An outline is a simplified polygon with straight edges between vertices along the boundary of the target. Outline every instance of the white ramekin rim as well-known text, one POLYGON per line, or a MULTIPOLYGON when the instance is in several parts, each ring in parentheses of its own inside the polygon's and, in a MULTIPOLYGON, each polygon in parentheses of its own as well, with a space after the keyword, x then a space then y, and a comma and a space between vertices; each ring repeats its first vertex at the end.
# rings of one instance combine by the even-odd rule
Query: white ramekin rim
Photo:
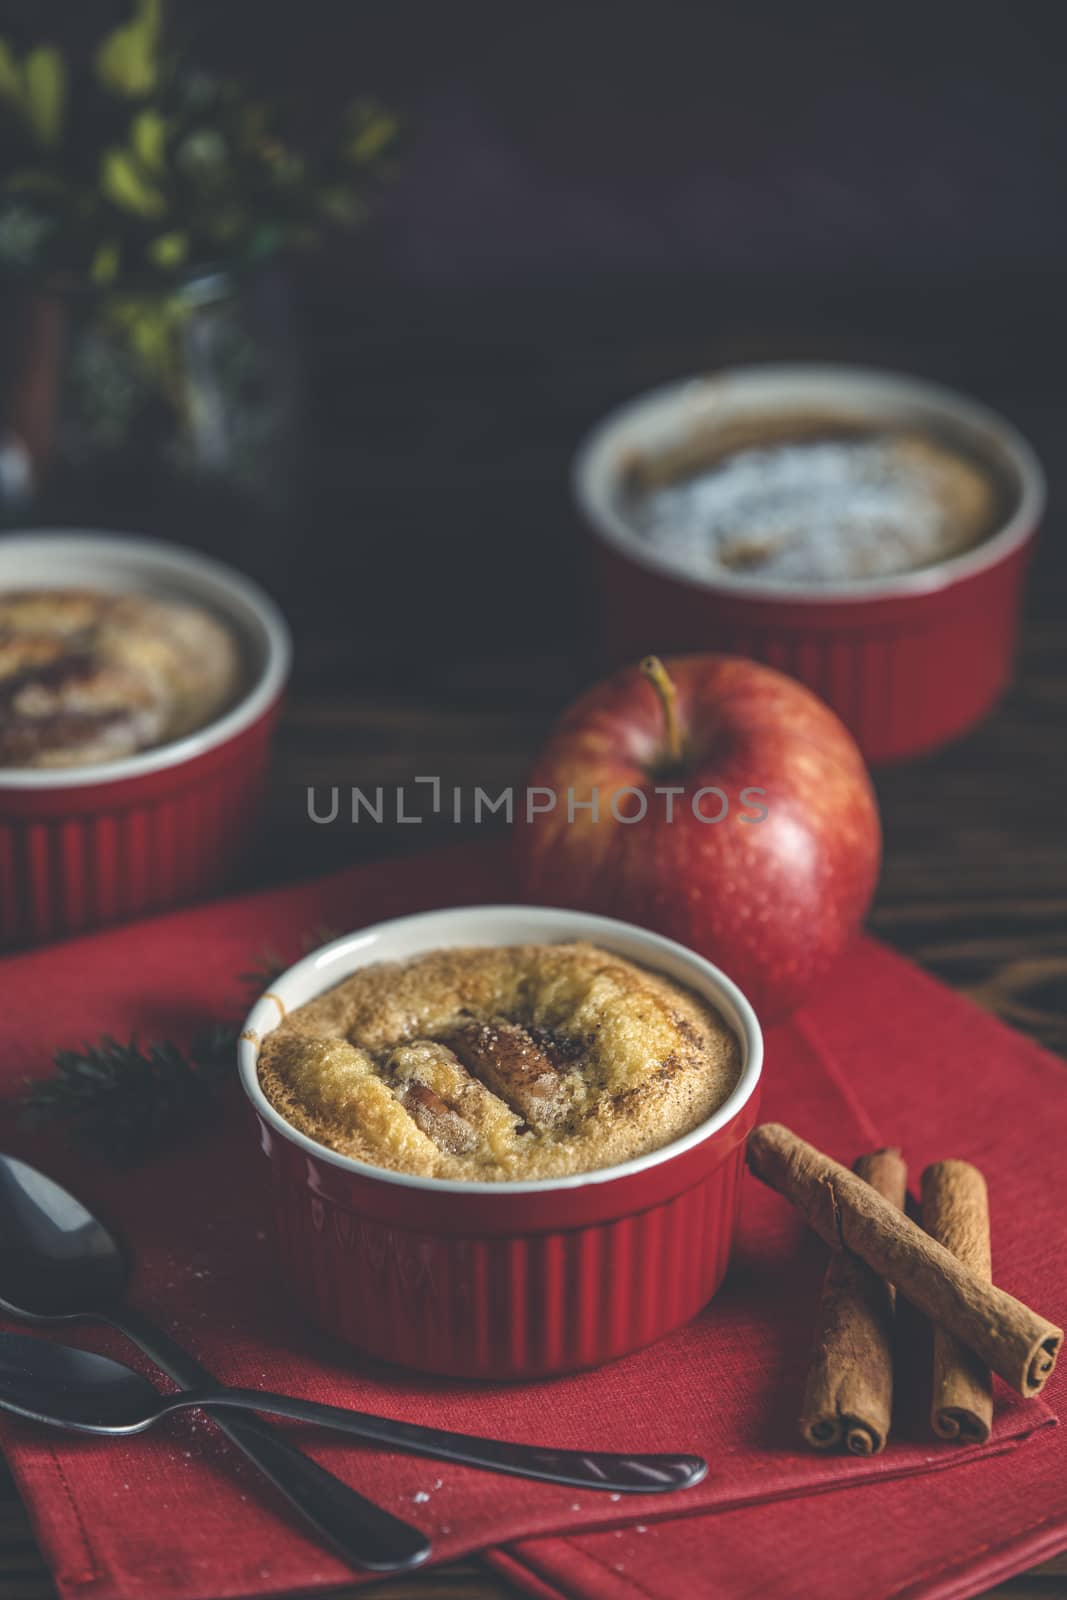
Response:
POLYGON ((755 363, 674 381, 647 391, 611 411, 585 436, 572 462, 571 487, 579 508, 596 537, 633 564, 700 590, 758 601, 806 604, 888 600, 936 592, 998 564, 1033 535, 1040 521, 1046 498, 1045 476, 1037 456, 1022 434, 1009 421, 979 402, 938 383, 884 369, 832 363, 755 363), (809 403, 875 412, 881 404, 939 419, 983 440, 1005 459, 1018 478, 1019 494, 1011 515, 998 531, 967 551, 925 567, 895 575, 833 582, 765 582, 693 572, 680 557, 651 547, 637 535, 614 501, 619 460, 643 447, 642 438, 675 414, 733 400, 759 402, 769 408, 809 403))
POLYGON ((282 1137, 319 1161, 385 1185, 443 1194, 475 1196, 534 1194, 577 1189, 624 1179, 674 1159, 718 1132, 740 1114, 760 1084, 764 1044, 756 1013, 737 985, 705 958, 677 942, 617 919, 557 908, 502 904, 452 908, 389 919, 333 941, 291 966, 251 1008, 237 1045, 240 1082, 257 1115, 282 1137), (258 1080, 257 1061, 261 1039, 278 1025, 280 1018, 373 961, 404 958, 439 947, 576 940, 588 940, 676 979, 712 1001, 739 1039, 743 1059, 739 1082, 721 1106, 705 1121, 671 1143, 625 1162, 588 1172, 536 1180, 481 1183, 400 1173, 342 1155, 312 1139, 289 1123, 267 1098, 258 1080))
POLYGON ((292 651, 288 627, 274 601, 252 580, 211 557, 169 542, 146 537, 68 528, 50 528, 24 532, 14 531, 0 537, 0 589, 4 588, 3 567, 21 557, 33 565, 45 554, 61 569, 65 558, 82 570, 98 559, 113 577, 124 571, 129 579, 155 580, 164 591, 168 583, 185 585, 248 636, 253 629, 258 633, 261 658, 253 681, 237 702, 224 714, 182 738, 119 760, 68 768, 0 768, 0 791, 70 790, 113 784, 180 766, 233 739, 259 720, 280 697, 289 673, 292 651))

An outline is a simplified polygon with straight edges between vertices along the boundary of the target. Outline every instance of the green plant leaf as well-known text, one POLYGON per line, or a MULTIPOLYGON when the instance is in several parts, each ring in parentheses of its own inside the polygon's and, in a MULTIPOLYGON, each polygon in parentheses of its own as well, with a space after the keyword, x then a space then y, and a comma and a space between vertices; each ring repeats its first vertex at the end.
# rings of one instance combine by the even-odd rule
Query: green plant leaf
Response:
POLYGON ((5 179, 3 185, 4 189, 13 193, 34 193, 47 196, 57 197, 66 193, 67 187, 64 179, 58 173, 35 168, 17 170, 5 179))
POLYGON ((167 209, 165 196, 144 174, 128 151, 116 146, 105 151, 101 159, 100 183, 103 194, 123 210, 148 219, 162 216, 167 209))
POLYGON ((23 85, 16 59, 10 47, 5 40, 0 39, 0 96, 10 104, 21 109, 23 98, 23 85))
POLYGON ((102 242, 95 251, 91 266, 91 278, 93 283, 99 286, 110 285, 116 278, 120 260, 120 246, 115 240, 102 242))
POLYGON ((306 165, 302 158, 275 142, 264 154, 265 162, 271 181, 280 187, 294 187, 302 182, 306 173, 306 165))
POLYGON ((371 163, 393 143, 398 133, 398 124, 395 118, 389 114, 372 108, 355 106, 352 115, 354 129, 345 147, 345 152, 349 159, 361 165, 371 163))
POLYGON ((44 246, 56 229, 54 218, 37 207, 0 191, 0 263, 22 269, 32 268, 39 260, 44 246))
POLYGON ((162 173, 165 165, 165 147, 168 128, 167 120, 156 110, 146 109, 137 113, 131 124, 131 144, 141 165, 150 173, 162 173))
POLYGON ((365 209, 358 195, 353 191, 341 185, 333 185, 320 190, 319 201, 323 213, 331 221, 343 227, 352 227, 364 217, 365 209))
POLYGON ((162 26, 162 0, 136 0, 132 21, 116 29, 103 40, 96 53, 95 64, 98 77, 105 86, 126 97, 137 98, 151 94, 156 86, 159 74, 159 49, 162 26))
POLYGON ((205 218, 205 230, 212 238, 222 242, 233 241, 250 222, 249 214, 237 207, 232 206, 214 211, 211 215, 205 218))
POLYGON ((42 46, 33 50, 27 57, 24 66, 26 115, 39 142, 50 149, 58 143, 62 127, 66 100, 67 78, 67 65, 57 49, 49 46, 42 46))
POLYGON ((259 149, 268 141, 269 115, 267 107, 258 101, 252 101, 240 107, 237 121, 241 144, 247 149, 259 149))
POLYGON ((217 178, 226 168, 228 153, 226 140, 220 130, 210 127, 196 127, 187 133, 178 147, 176 157, 179 167, 192 178, 199 180, 217 178))
POLYGON ((188 235, 180 231, 171 231, 156 238, 149 244, 147 253, 151 261, 156 265, 165 269, 173 269, 183 264, 188 257, 189 243, 188 235))
POLYGON ((281 248, 287 236, 285 229, 278 222, 266 221, 252 227, 245 246, 248 259, 254 261, 269 259, 281 248))

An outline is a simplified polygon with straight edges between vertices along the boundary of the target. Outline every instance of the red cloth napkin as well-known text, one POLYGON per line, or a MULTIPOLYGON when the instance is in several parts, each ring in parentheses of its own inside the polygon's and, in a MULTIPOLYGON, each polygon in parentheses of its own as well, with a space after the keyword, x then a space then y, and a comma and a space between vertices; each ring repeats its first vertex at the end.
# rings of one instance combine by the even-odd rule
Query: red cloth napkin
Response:
MULTIPOLYGON (((932 1486, 921 1475, 870 1484, 860 1494, 794 1497, 719 1514, 605 1533, 528 1541, 488 1557, 500 1571, 544 1600, 561 1595, 602 1600, 675 1600, 683 1594, 720 1595, 735 1600, 868 1600, 951 1600, 976 1594, 1067 1547, 1067 1430, 1053 1427, 1003 1460, 970 1455, 932 1486)), ((873 1144, 877 1133, 903 1142, 915 1177, 926 1162, 952 1153, 981 1165, 990 1183, 996 1279, 1063 1324, 1067 1297, 1064 1152, 1067 1147, 1067 1066, 874 944, 866 944, 847 961, 837 986, 855 1002, 836 1005, 829 996, 787 1032, 802 1032, 842 1083, 873 1144)), ((1067 1387, 1062 1363, 1043 1395, 1062 1416, 1067 1387)))
MULTIPOLYGON (((227 1381, 281 1389, 425 1422, 565 1446, 701 1451, 712 1465, 706 1483, 684 1495, 619 1500, 371 1451, 308 1429, 297 1435, 321 1462, 432 1533, 440 1560, 502 1544, 511 1574, 534 1592, 598 1596, 703 1592, 691 1573, 716 1574, 732 1596, 738 1571, 770 1570, 771 1552, 752 1548, 743 1521, 759 1516, 762 1546, 792 1525, 828 1553, 835 1582, 852 1541, 861 1546, 871 1499, 919 1484, 926 1510, 906 1541, 913 1570, 940 1556, 950 1535, 929 1509, 979 1472, 1010 1503, 1021 1473, 1029 1484, 1026 1512, 1015 1506, 1014 1532, 1046 1513, 1067 1540, 1067 1488, 1033 1489, 1032 1464, 1051 1461, 1050 1409, 999 1392, 996 1430, 989 1446, 961 1451, 903 1435, 874 1461, 819 1457, 796 1447, 795 1417, 824 1252, 777 1197, 750 1182, 736 1258, 727 1286, 699 1319, 649 1350, 595 1372, 541 1384, 483 1387, 375 1368, 307 1328, 273 1272, 264 1171, 238 1095, 218 1127, 136 1171, 116 1174, 48 1137, 9 1144, 52 1172, 120 1228, 137 1253, 136 1299, 227 1381), (937 1496, 914 1475, 936 1472, 937 1496), (825 1490, 859 1484, 863 1493, 832 1495, 825 1490)), ((1067 1308, 1054 1202, 1055 1160, 1032 1148, 1035 1111, 1067 1132, 1067 1080, 1059 1067, 869 942, 848 956, 839 980, 804 1017, 770 1036, 764 1109, 846 1158, 882 1142, 902 1141, 913 1166, 949 1152, 978 1159, 991 1179, 998 1281, 1060 1319, 1067 1308)), ((345 1567, 315 1546, 205 1418, 190 1416, 130 1442, 78 1440, 5 1421, 4 1447, 62 1594, 153 1600, 193 1600, 300 1590, 352 1581, 345 1567)), ((306 932, 327 923, 341 930, 421 907, 499 899, 508 891, 507 861, 496 844, 352 870, 328 881, 191 911, 0 963, 0 997, 7 1026, 0 1089, 47 1070, 52 1050, 104 1032, 182 1038, 241 1007, 236 978, 267 945, 291 958, 306 932)), ((62 1336, 131 1359, 122 1340, 86 1324, 62 1336)), ((820 1578, 804 1592, 834 1593, 820 1578)))

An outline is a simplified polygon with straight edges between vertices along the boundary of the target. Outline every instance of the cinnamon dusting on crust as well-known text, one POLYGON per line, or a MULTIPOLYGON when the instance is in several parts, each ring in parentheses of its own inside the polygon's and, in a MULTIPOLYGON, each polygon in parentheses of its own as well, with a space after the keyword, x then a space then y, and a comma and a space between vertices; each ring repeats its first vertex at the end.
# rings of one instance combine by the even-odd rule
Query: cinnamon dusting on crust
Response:
POLYGON ((331 991, 293 1012, 262 1041, 258 1071, 266 1096, 292 1125, 341 1154, 418 1175, 493 1181, 559 1176, 609 1166, 662 1146, 701 1123, 725 1100, 740 1076, 740 1046, 718 1013, 663 977, 587 943, 438 950, 404 963, 383 963, 361 969, 331 991))

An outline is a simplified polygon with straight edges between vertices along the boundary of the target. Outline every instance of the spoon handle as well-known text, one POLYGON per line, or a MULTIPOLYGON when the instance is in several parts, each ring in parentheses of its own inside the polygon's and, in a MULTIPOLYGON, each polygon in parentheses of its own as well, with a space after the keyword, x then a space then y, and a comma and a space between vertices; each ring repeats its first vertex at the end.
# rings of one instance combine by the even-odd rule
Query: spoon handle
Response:
POLYGON ((675 1491, 700 1483, 707 1471, 706 1462, 698 1456, 675 1454, 624 1454, 559 1450, 498 1440, 389 1419, 344 1408, 258 1390, 219 1387, 213 1391, 168 1397, 165 1410, 198 1405, 214 1413, 224 1408, 244 1407, 330 1428, 392 1448, 508 1474, 589 1489, 646 1493, 675 1491))
MULTIPOLYGON (((420 1530, 398 1519, 338 1479, 298 1449, 268 1423, 255 1415, 216 1416, 214 1420, 226 1435, 251 1460, 346 1562, 360 1569, 381 1572, 403 1571, 423 1563, 431 1552, 430 1542, 420 1530)), ((214 1390, 217 1382, 201 1364, 164 1332, 131 1307, 123 1306, 103 1318, 136 1344, 151 1361, 184 1389, 214 1390)))

